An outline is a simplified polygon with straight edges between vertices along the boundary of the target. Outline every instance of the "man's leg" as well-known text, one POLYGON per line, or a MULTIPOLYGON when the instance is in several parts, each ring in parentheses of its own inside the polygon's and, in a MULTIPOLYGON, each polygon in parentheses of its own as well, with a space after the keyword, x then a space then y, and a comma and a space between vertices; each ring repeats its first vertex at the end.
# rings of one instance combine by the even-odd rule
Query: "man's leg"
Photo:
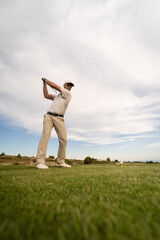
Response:
POLYGON ((57 164, 62 165, 65 163, 66 152, 67 138, 67 134, 65 126, 64 119, 59 117, 53 117, 55 118, 54 121, 54 126, 58 137, 59 143, 59 148, 57 158, 57 164))
POLYGON ((43 130, 41 138, 39 144, 37 152, 37 160, 36 164, 45 164, 45 161, 47 149, 48 142, 50 137, 51 131, 53 127, 53 123, 51 117, 47 114, 45 114, 44 117, 43 126, 43 130))

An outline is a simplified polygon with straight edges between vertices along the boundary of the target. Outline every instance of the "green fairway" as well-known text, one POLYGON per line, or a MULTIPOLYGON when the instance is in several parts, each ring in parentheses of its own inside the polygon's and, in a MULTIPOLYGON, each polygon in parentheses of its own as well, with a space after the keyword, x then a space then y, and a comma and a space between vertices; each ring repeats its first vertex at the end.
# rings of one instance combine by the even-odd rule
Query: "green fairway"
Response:
POLYGON ((0 239, 15 240, 35 239, 40 240, 44 239, 69 240, 115 240, 136 240, 140 239, 147 240, 160 240, 160 165, 156 164, 135 164, 122 167, 110 164, 102 165, 98 165, 76 165, 69 169, 65 169, 52 167, 48 170, 36 170, 32 167, 26 166, 0 166, 0 239))

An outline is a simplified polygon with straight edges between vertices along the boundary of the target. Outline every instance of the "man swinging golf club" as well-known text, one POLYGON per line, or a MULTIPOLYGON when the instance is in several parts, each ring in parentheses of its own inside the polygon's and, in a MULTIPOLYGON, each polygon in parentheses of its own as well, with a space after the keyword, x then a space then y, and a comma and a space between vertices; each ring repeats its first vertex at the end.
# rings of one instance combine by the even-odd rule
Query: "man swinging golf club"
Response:
POLYGON ((42 136, 41 137, 38 148, 37 152, 36 169, 48 169, 48 166, 45 165, 45 161, 48 143, 53 126, 57 134, 59 142, 59 147, 56 166, 59 167, 71 167, 71 166, 65 163, 66 150, 67 136, 64 120, 64 115, 68 105, 71 99, 71 95, 70 91, 74 85, 70 80, 65 81, 63 87, 61 87, 45 78, 42 78, 43 84, 43 91, 44 97, 53 101, 50 107, 48 112, 44 115, 43 128, 42 136), (49 94, 47 89, 47 85, 56 90, 60 93, 58 94, 49 94))

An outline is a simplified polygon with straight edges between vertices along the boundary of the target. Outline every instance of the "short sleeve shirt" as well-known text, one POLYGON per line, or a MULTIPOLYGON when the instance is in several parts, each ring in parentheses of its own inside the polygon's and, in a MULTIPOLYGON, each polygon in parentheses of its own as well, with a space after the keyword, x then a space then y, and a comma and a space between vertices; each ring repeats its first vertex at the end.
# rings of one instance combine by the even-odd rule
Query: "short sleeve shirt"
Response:
POLYGON ((52 103, 49 109, 50 112, 58 114, 64 115, 70 101, 72 97, 70 91, 64 88, 61 88, 61 92, 59 94, 55 95, 54 96, 53 102, 52 103))

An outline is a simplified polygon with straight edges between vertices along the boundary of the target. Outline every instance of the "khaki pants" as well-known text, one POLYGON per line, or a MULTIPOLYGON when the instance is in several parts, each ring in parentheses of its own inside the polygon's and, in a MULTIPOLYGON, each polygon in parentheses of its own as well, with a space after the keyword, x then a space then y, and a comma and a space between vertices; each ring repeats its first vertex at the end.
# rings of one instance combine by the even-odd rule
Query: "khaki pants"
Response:
POLYGON ((45 162, 46 155, 48 143, 50 136, 52 128, 54 127, 58 137, 59 143, 59 147, 57 159, 57 163, 59 164, 63 164, 65 160, 66 153, 67 135, 65 126, 64 121, 65 120, 61 117, 52 116, 48 114, 45 114, 44 116, 43 127, 43 131, 39 144, 37 152, 37 164, 42 163, 44 164, 45 162))

